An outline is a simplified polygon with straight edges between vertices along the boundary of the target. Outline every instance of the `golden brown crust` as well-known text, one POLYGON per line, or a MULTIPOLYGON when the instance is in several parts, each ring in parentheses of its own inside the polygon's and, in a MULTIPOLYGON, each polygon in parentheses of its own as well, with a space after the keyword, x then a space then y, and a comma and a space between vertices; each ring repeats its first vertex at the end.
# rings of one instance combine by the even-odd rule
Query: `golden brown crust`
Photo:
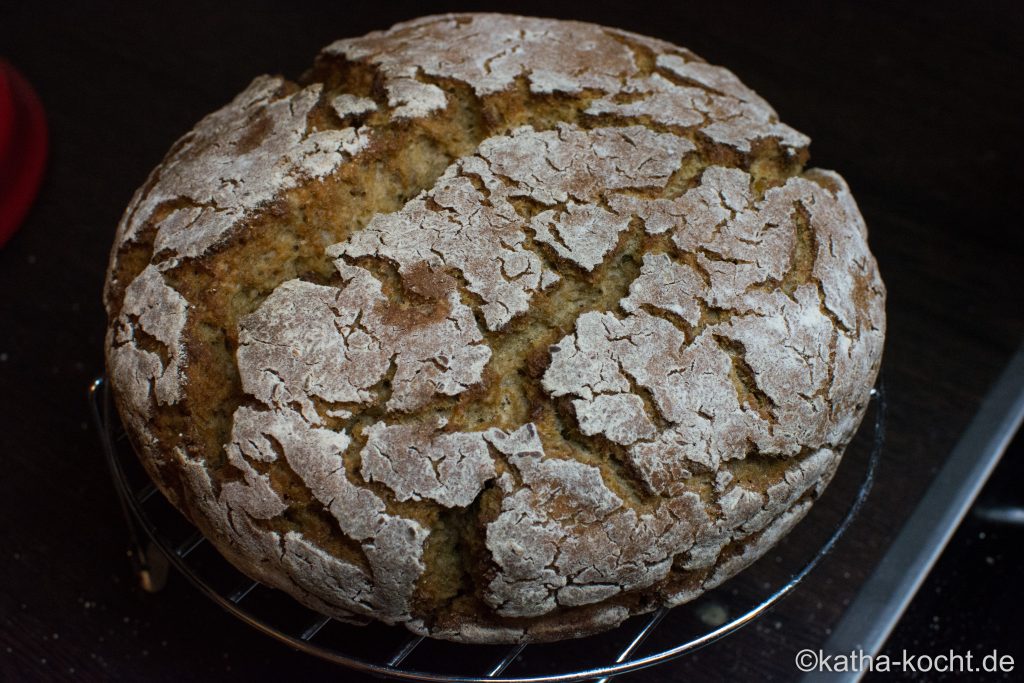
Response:
POLYGON ((691 599, 751 563, 797 522, 827 483, 863 414, 884 339, 884 289, 866 242, 866 229, 843 179, 830 171, 803 171, 808 138, 781 123, 769 106, 728 72, 668 43, 588 24, 492 15, 428 17, 327 47, 304 84, 264 76, 182 138, 133 199, 118 230, 107 279, 108 365, 119 409, 149 471, 165 493, 245 572, 338 619, 380 619, 440 638, 474 642, 551 640, 603 630, 633 614, 691 599))

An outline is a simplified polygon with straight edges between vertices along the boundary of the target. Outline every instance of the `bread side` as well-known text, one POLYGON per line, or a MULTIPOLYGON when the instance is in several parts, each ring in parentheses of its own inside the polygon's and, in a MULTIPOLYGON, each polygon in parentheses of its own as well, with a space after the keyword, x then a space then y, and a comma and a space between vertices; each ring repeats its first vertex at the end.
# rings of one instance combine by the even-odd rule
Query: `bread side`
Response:
POLYGON ((607 628, 634 613, 690 599, 751 563, 797 521, 828 482, 861 417, 878 367, 884 333, 884 289, 866 243, 866 229, 844 182, 836 173, 803 169, 808 142, 731 74, 667 43, 587 24, 491 15, 430 17, 327 47, 302 85, 265 76, 182 139, 136 195, 119 228, 107 282, 108 366, 121 412, 147 466, 163 490, 245 571, 330 615, 350 619, 376 618, 439 637, 476 642, 556 639, 607 628))

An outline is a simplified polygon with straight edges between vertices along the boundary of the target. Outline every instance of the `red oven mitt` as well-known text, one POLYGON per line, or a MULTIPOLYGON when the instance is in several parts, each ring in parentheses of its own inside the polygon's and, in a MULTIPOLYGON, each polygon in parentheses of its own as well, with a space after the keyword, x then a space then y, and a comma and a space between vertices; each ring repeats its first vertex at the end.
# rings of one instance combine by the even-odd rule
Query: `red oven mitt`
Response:
POLYGON ((44 168, 47 149, 47 129, 42 105, 28 82, 5 60, 0 59, 0 248, 8 240, 25 216, 38 190, 44 168))

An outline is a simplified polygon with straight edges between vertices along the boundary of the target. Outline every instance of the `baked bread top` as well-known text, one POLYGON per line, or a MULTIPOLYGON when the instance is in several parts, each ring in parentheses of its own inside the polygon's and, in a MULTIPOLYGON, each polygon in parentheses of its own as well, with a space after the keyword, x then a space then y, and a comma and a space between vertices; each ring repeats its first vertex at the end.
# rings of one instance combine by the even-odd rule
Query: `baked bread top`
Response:
POLYGON ((146 466, 165 494, 242 570, 331 616, 401 623, 416 632, 473 643, 557 639, 612 627, 631 614, 691 599, 754 561, 798 520, 827 483, 862 417, 878 368, 884 333, 884 291, 859 212, 842 178, 830 171, 804 169, 809 138, 780 122, 772 108, 729 72, 669 43, 591 24, 469 13, 425 18, 328 46, 299 83, 265 75, 179 140, 134 196, 118 228, 106 285, 108 370, 121 414, 146 466))

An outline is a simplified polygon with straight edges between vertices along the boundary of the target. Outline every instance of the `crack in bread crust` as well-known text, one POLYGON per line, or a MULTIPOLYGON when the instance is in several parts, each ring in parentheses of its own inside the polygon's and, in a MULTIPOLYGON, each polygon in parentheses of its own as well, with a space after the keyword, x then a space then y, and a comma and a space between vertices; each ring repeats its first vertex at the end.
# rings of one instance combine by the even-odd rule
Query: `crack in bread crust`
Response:
POLYGON ((438 637, 475 642, 550 640, 609 628, 632 614, 691 599, 751 563, 796 523, 828 482, 863 415, 884 340, 884 287, 866 243, 866 228, 844 181, 831 171, 803 170, 809 142, 729 72, 668 43, 593 25, 498 15, 447 15, 421 19, 328 46, 303 84, 265 76, 179 141, 134 197, 117 232, 105 293, 110 321, 106 354, 118 405, 149 472, 168 495, 242 569, 323 612, 348 619, 376 618, 438 637))

